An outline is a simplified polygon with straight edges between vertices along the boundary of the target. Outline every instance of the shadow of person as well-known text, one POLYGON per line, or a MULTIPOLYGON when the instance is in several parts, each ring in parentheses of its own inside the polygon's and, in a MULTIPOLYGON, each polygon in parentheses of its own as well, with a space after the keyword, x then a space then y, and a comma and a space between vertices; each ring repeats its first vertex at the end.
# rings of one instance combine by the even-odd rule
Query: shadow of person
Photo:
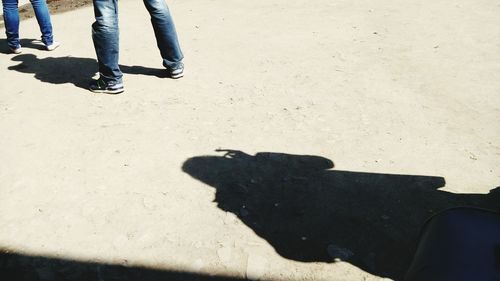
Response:
MULTIPOLYGON (((95 59, 75 57, 68 56, 64 57, 55 57, 39 58, 32 54, 23 54, 14 56, 11 60, 20 63, 16 65, 9 66, 8 69, 23 73, 34 74, 35 78, 43 82, 54 84, 61 84, 70 83, 80 88, 87 89, 91 78, 95 75, 98 70, 98 65, 95 59)), ((168 77, 168 72, 164 69, 156 69, 146 67, 119 65, 123 73, 161 77, 168 77)))
POLYGON ((397 279, 402 278, 411 261, 412 254, 420 227, 429 216, 439 211, 453 206, 466 205, 482 207, 494 206, 490 195, 456 194, 437 190, 446 184, 443 177, 368 173, 332 170, 334 163, 323 157, 264 152, 258 153, 254 156, 236 150, 222 150, 226 155, 193 157, 185 161, 181 169, 196 179, 216 188, 215 200, 221 210, 233 213, 259 236, 267 240, 282 257, 303 262, 331 262, 343 260, 375 275, 397 279))
POLYGON ((32 54, 21 54, 12 58, 12 61, 19 62, 19 64, 7 67, 10 70, 14 70, 23 73, 35 74, 35 78, 43 82, 54 84, 61 84, 70 83, 80 88, 87 88, 89 80, 94 76, 97 70, 97 63, 95 59, 74 57, 49 57, 41 59, 32 54))

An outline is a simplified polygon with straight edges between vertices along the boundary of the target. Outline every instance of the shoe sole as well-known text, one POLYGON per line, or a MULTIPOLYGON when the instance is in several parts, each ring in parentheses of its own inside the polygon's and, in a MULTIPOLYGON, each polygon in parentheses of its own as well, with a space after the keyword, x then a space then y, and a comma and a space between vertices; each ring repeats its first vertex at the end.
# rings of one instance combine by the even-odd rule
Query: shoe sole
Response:
POLYGON ((58 43, 58 44, 54 46, 49 48, 50 47, 46 47, 46 50, 49 51, 53 51, 59 47, 60 45, 60 43, 58 43))
POLYGON ((115 94, 119 94, 124 92, 124 89, 114 90, 99 90, 89 89, 91 92, 96 93, 113 94, 113 95, 115 94))
POLYGON ((178 79, 184 76, 184 73, 180 73, 180 74, 171 75, 170 78, 174 79, 178 79))

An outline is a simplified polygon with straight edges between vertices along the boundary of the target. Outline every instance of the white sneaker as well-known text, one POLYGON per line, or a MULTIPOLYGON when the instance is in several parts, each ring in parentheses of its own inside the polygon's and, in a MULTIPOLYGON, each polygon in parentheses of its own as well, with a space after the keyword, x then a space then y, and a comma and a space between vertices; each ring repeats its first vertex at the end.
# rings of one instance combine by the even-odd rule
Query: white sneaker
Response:
POLYGON ((10 48, 10 51, 15 54, 21 54, 22 52, 22 48, 19 44, 19 46, 15 48, 10 48))
POLYGON ((46 45, 47 52, 48 51, 52 51, 59 47, 61 44, 60 42, 54 41, 53 42, 51 45, 46 45))
POLYGON ((170 78, 175 79, 176 79, 180 78, 184 76, 184 64, 182 62, 174 69, 170 68, 169 70, 170 78))

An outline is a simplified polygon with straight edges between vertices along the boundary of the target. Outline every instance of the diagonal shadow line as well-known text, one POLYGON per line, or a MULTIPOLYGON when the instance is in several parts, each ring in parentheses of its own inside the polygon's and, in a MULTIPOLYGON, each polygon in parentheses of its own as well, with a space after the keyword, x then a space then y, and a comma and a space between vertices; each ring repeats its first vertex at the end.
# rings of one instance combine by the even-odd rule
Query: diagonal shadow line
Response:
POLYGON ((86 262, 67 259, 38 256, 32 256, 14 253, 0 252, 0 280, 19 281, 38 281, 42 280, 59 281, 98 281, 102 280, 131 281, 155 281, 159 280, 180 281, 242 281, 247 279, 242 278, 217 275, 209 275, 198 273, 149 268, 136 266, 124 265, 117 265, 95 262, 86 262))

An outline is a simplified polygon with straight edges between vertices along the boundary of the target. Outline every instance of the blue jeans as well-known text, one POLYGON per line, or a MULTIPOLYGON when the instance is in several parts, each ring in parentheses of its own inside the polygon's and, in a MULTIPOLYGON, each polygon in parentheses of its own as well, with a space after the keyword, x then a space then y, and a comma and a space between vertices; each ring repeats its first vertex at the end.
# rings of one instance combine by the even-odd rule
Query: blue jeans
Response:
MULTIPOLYGON (((100 77, 108 82, 121 83, 123 75, 118 65, 119 53, 119 38, 118 15, 118 0, 93 0, 95 17, 96 21, 92 25, 92 36, 97 57, 99 68, 100 77)), ((143 0, 146 7, 150 15, 158 47, 160 51, 163 61, 163 65, 167 68, 176 68, 181 63, 183 56, 178 40, 174 24, 167 5, 164 0, 143 0)))
MULTIPOLYGON (((19 32, 19 21, 18 0, 2 0, 3 8, 3 14, 6 32, 8 46, 14 49, 20 47, 19 32)), ((50 16, 47 5, 45 0, 30 0, 34 10, 36 18, 38 22, 42 36, 42 42, 46 45, 51 45, 53 42, 53 32, 51 23, 50 16)))

